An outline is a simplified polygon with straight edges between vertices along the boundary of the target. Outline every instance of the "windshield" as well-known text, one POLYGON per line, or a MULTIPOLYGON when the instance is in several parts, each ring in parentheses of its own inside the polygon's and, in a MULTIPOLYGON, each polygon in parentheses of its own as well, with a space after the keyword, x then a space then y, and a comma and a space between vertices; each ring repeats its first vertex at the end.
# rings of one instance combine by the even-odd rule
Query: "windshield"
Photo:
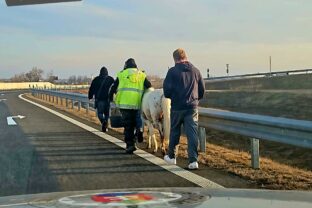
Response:
MULTIPOLYGON (((312 67, 311 63, 312 45, 312 2, 308 0, 245 1, 205 0, 159 0, 155 1, 137 0, 126 1, 121 0, 43 1, 20 1, 0 0, 0 196, 107 189, 187 187, 292 190, 311 191, 312 187, 312 107, 312 67), (133 80, 129 81, 130 74, 133 80)), ((147 196, 137 196, 148 200, 147 196)), ((174 197, 165 193, 165 197, 174 197)), ((103 200, 102 196, 95 200, 103 200)))

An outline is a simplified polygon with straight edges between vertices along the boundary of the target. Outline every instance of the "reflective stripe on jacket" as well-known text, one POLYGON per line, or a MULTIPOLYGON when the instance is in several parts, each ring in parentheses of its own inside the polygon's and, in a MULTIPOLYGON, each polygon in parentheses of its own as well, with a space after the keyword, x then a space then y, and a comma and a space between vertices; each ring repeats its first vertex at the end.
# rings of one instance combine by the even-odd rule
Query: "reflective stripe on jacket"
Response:
POLYGON ((141 103, 144 90, 144 81, 146 77, 146 75, 141 71, 135 68, 128 68, 118 73, 117 75, 119 82, 119 83, 116 96, 115 101, 117 107, 123 109, 140 109, 141 107, 141 103))

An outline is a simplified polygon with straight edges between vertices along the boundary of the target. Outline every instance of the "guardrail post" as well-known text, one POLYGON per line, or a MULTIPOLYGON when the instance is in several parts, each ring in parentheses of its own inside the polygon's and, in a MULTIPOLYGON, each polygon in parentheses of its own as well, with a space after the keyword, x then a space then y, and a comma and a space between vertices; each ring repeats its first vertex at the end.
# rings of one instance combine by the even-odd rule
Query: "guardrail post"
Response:
POLYGON ((81 109, 81 103, 82 102, 78 101, 78 111, 82 110, 81 109))
POLYGON ((63 99, 64 98, 60 97, 60 104, 63 108, 63 99))
POLYGON ((206 129, 203 127, 199 127, 198 131, 199 137, 199 148, 200 152, 206 153, 206 129))
POLYGON ((58 103, 59 98, 60 97, 56 96, 56 103, 58 106, 59 101, 58 103))
POLYGON ((70 100, 72 101, 72 107, 70 108, 74 109, 74 100, 70 100))
POLYGON ((253 169, 258 169, 260 168, 259 155, 259 139, 252 138, 250 139, 251 141, 251 165, 253 169))
POLYGON ((67 97, 65 103, 66 101, 66 108, 68 108, 69 104, 68 99, 67 97))
POLYGON ((85 103, 86 107, 86 114, 89 114, 89 103, 85 103))

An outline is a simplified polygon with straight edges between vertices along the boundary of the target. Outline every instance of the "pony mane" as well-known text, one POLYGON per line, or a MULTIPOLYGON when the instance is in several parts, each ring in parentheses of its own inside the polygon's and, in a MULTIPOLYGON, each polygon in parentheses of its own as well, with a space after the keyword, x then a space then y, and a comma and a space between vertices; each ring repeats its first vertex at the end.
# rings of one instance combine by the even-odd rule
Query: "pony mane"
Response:
POLYGON ((145 90, 145 93, 150 92, 156 90, 152 87, 148 88, 145 90))

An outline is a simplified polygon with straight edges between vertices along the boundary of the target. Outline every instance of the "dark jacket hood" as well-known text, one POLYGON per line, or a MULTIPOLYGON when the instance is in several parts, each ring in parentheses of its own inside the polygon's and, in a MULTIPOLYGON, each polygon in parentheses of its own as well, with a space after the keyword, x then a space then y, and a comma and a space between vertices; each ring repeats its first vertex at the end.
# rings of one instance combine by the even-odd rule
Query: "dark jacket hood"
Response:
POLYGON ((193 67, 193 65, 189 62, 183 62, 179 63, 176 63, 175 66, 176 67, 180 70, 183 71, 191 71, 193 67))
POLYGON ((134 59, 133 58, 129 58, 125 63, 124 69, 131 68, 137 68, 137 66, 134 59))
POLYGON ((107 76, 108 75, 108 71, 106 67, 102 67, 100 71, 100 76, 103 77, 107 76))

